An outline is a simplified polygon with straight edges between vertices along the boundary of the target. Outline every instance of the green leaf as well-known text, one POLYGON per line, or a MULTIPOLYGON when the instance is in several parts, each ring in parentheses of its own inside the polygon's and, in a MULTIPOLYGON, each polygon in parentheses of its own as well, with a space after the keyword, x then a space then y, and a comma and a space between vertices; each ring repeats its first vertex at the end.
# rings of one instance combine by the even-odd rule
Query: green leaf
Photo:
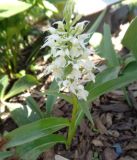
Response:
POLYGON ((66 119, 62 118, 58 118, 52 117, 53 118, 48 118, 37 121, 26 125, 16 129, 6 135, 5 136, 8 142, 7 143, 5 146, 7 148, 8 148, 24 144, 35 140, 44 136, 49 135, 67 126, 69 126, 69 121, 66 119))
POLYGON ((120 71, 120 67, 118 66, 116 67, 111 67, 106 69, 100 73, 96 76, 96 80, 95 84, 98 85, 98 84, 106 82, 113 79, 117 78, 120 71))
POLYGON ((118 78, 108 81, 93 88, 88 88, 89 93, 88 100, 89 102, 94 100, 98 97, 105 93, 109 92, 113 90, 121 88, 137 80, 137 71, 135 70, 131 72, 127 72, 121 76, 118 77, 118 78))
POLYGON ((9 83, 9 79, 7 75, 3 76, 2 77, 0 80, 0 87, 1 85, 0 90, 0 99, 3 99, 6 89, 9 83))
POLYGON ((50 2, 54 4, 55 3, 66 2, 66 0, 47 0, 50 2))
POLYGON ((13 154, 13 152, 9 151, 2 151, 4 152, 0 152, 0 160, 5 160, 5 158, 11 157, 13 154))
MULTIPOLYGON (((6 105, 10 112, 10 114, 15 123, 19 126, 24 125, 32 122, 30 120, 31 113, 30 109, 25 106, 21 105, 23 104, 17 103, 6 103, 8 102, 4 103, 6 105)), ((33 120, 34 122, 34 119, 33 120)))
POLYGON ((125 68, 124 67, 123 74, 125 74, 131 72, 131 73, 135 70, 137 70, 137 62, 135 61, 130 62, 125 68))
POLYGON ((127 57, 124 61, 124 65, 123 63, 124 67, 128 66, 131 62, 135 62, 136 60, 134 56, 130 54, 129 57, 127 57))
POLYGON ((56 134, 52 135, 54 134, 46 136, 45 136, 36 140, 33 141, 29 143, 27 143, 18 147, 17 148, 17 156, 18 154, 20 158, 21 157, 24 160, 28 160, 28 156, 29 158, 29 160, 37 159, 38 157, 41 153, 55 145, 57 143, 66 143, 66 141, 64 137, 60 135, 54 135, 56 134))
POLYGON ((91 27, 87 32, 88 33, 90 33, 90 36, 87 40, 86 38, 86 42, 90 42, 89 41, 93 34, 98 28, 102 21, 105 15, 107 10, 105 9, 100 15, 91 27))
POLYGON ((17 80, 14 84, 10 90, 4 98, 4 100, 5 100, 14 96, 20 93, 33 86, 38 84, 38 82, 36 78, 31 75, 25 75, 25 76, 17 80))
POLYGON ((28 3, 16 0, 12 1, 10 0, 6 0, 4 1, 0 1, 0 20, 5 19, 3 18, 7 18, 22 12, 30 8, 31 6, 31 4, 28 4, 28 3))
POLYGON ((44 94, 56 96, 60 97, 65 100, 71 104, 72 104, 72 97, 69 95, 61 93, 58 92, 60 91, 51 90, 47 90, 44 94))
POLYGON ((4 85, 0 84, 0 99, 1 101, 3 96, 2 95, 3 90, 3 86, 4 85))
POLYGON ((111 67, 106 69, 98 74, 97 75, 95 81, 95 83, 91 82, 88 83, 85 88, 88 90, 91 88, 93 89, 94 88, 97 86, 102 84, 110 80, 117 78, 120 71, 120 67, 118 66, 116 67, 111 67))
POLYGON ((44 118, 44 116, 42 112, 39 107, 39 106, 32 96, 28 96, 30 97, 27 97, 26 102, 34 114, 35 112, 36 114, 39 118, 40 119, 44 118))
POLYGON ((107 61, 107 65, 110 67, 114 67, 119 65, 119 61, 118 59, 112 43, 111 37, 111 33, 109 25, 105 24, 104 25, 104 33, 102 41, 100 45, 97 50, 97 52, 100 56, 105 58, 107 61))
POLYGON ((28 106, 33 104, 25 105, 23 105, 19 103, 10 103, 4 102, 4 103, 8 108, 10 112, 12 118, 18 126, 22 126, 23 125, 28 124, 37 120, 41 119, 43 115, 42 112, 40 113, 42 114, 41 117, 39 112, 38 114, 38 112, 35 108, 34 110, 34 106, 30 106, 32 107, 28 106))
POLYGON ((124 36, 123 41, 122 39, 122 44, 132 52, 136 59, 137 61, 137 43, 136 45, 137 39, 137 35, 136 37, 137 33, 137 16, 131 23, 125 35, 124 36))
POLYGON ((79 101, 79 105, 85 115, 91 123, 94 127, 94 124, 93 119, 90 112, 89 102, 88 104, 86 101, 79 101))
MULTIPOLYGON (((48 114, 52 114, 51 113, 53 109, 53 107, 57 99, 57 96, 55 95, 48 95, 47 97, 46 106, 46 110, 48 114)), ((50 86, 50 88, 48 89, 53 90, 58 90, 58 85, 56 81, 54 80, 50 86)))
POLYGON ((81 124, 81 122, 84 116, 84 113, 81 107, 79 107, 79 111, 78 111, 75 123, 75 127, 76 127, 81 124))

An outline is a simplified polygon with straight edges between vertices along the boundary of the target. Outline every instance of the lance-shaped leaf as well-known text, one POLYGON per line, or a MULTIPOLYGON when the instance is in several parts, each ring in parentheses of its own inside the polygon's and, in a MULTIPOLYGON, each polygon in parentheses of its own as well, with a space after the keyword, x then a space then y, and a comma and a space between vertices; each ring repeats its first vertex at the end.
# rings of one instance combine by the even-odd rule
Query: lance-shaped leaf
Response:
POLYGON ((4 100, 5 100, 14 96, 20 93, 33 86, 38 84, 38 82, 36 78, 34 76, 30 75, 25 75, 25 76, 17 80, 14 84, 10 90, 6 95, 4 98, 4 100))
POLYGON ((0 160, 6 160, 4 159, 12 156, 13 156, 13 152, 9 151, 2 151, 4 152, 0 152, 0 160))
POLYGON ((39 105, 37 103, 32 96, 28 96, 30 97, 27 97, 26 102, 29 107, 32 111, 33 112, 37 115, 38 118, 39 116, 39 120, 40 119, 44 118, 44 115, 40 109, 39 105))
POLYGON ((29 160, 32 160, 37 159, 40 154, 46 150, 52 147, 57 143, 66 143, 66 142, 65 138, 61 135, 52 134, 52 135, 45 136, 33 141, 29 143, 27 143, 18 147, 17 147, 16 151, 18 156, 22 158, 24 160, 28 160, 28 156, 29 158, 29 160))
MULTIPOLYGON (((57 99, 57 95, 48 95, 47 97, 46 106, 46 110, 49 115, 52 111, 53 109, 53 107, 57 99)), ((50 86, 50 88, 48 89, 53 90, 59 90, 58 87, 58 85, 56 81, 54 80, 50 86)))
POLYGON ((50 95, 57 96, 65 100, 71 104, 72 104, 72 97, 71 96, 64 93, 62 93, 56 90, 49 90, 51 89, 47 90, 44 94, 50 95))
MULTIPOLYGON (((85 101, 79 101, 79 105, 81 109, 85 115, 94 127, 94 124, 92 116, 90 112, 90 110, 89 103, 88 103, 85 101)), ((82 115, 81 114, 81 116, 82 116, 82 115)))
POLYGON ((106 82, 117 78, 120 71, 120 67, 118 66, 116 67, 111 67, 106 69, 98 74, 97 75, 95 80, 95 84, 94 82, 91 82, 87 83, 86 88, 88 90, 90 90, 91 87, 92 89, 99 85, 100 85, 106 82))
POLYGON ((129 51, 130 49, 136 59, 137 61, 137 35, 136 37, 137 33, 137 16, 131 23, 125 35, 124 36, 123 41, 122 39, 122 43, 127 49, 128 47, 129 51))
POLYGON ((96 31, 101 23, 106 13, 107 9, 105 9, 100 15, 94 23, 87 32, 91 34, 90 35, 88 39, 86 39, 87 44, 95 31, 96 33, 96 31))
POLYGON ((97 86, 93 88, 88 88, 89 93, 88 100, 89 102, 94 100, 98 97, 105 93, 109 92, 113 90, 121 88, 137 80, 137 71, 135 70, 132 72, 129 70, 127 68, 125 74, 123 71, 123 75, 122 75, 115 79, 108 81, 97 86))
POLYGON ((49 135, 67 126, 69 126, 69 122, 68 119, 61 118, 57 118, 53 117, 52 118, 48 118, 44 119, 31 123, 27 125, 25 125, 19 128, 14 130, 6 135, 5 136, 8 142, 7 143, 5 146, 7 148, 8 148, 24 144, 35 140, 44 136, 49 135))
POLYGON ((103 38, 100 45, 97 50, 97 52, 100 56, 105 58, 107 62, 107 65, 110 67, 114 67, 119 65, 119 61, 113 46, 111 38, 111 33, 110 28, 108 24, 104 24, 104 33, 103 38))
POLYGON ((7 75, 5 75, 1 77, 0 82, 0 99, 2 100, 4 96, 6 89, 9 83, 9 79, 7 75))

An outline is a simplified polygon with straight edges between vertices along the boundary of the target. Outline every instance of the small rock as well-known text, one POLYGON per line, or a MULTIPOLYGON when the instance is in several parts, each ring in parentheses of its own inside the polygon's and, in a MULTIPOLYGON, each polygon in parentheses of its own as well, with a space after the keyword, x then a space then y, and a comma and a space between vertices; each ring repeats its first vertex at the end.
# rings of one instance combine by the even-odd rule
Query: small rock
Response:
POLYGON ((55 155, 55 160, 70 160, 68 159, 67 159, 59 155, 55 155))

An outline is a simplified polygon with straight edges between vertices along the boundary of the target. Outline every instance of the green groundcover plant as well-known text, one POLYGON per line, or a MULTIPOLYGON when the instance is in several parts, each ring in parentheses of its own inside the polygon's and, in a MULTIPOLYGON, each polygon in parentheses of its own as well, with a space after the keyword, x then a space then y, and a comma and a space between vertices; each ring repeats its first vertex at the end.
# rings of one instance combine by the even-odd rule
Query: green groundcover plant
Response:
POLYGON ((51 55, 52 61, 45 69, 45 75, 51 74, 55 78, 48 90, 40 94, 44 96, 47 95, 46 106, 46 112, 41 111, 36 101, 30 95, 26 100, 26 104, 24 105, 16 103, 7 102, 10 98, 30 87, 37 84, 37 81, 31 79, 33 83, 23 80, 31 77, 26 77, 20 82, 16 82, 6 95, 4 86, 8 86, 6 76, 0 81, 1 101, 8 107, 12 117, 19 127, 9 133, 5 133, 1 139, 0 148, 1 148, 0 157, 1 159, 5 159, 9 157, 18 157, 19 159, 26 160, 36 160, 42 152, 52 147, 57 143, 63 143, 68 148, 70 147, 78 126, 85 115, 91 123, 92 128, 95 126, 90 111, 91 102, 92 102, 101 95, 110 91, 124 87, 137 79, 137 73, 136 66, 137 68, 136 55, 137 51, 135 41, 133 42, 134 33, 137 32, 136 25, 137 20, 135 19, 131 24, 122 42, 132 53, 129 62, 129 59, 124 60, 116 54, 111 41, 111 34, 109 26, 105 23, 103 37, 101 43, 96 49, 98 54, 106 59, 106 69, 99 73, 99 67, 94 64, 91 54, 95 54, 94 51, 89 50, 87 47, 89 40, 99 25, 106 11, 103 11, 91 28, 85 33, 83 33, 87 24, 87 21, 81 22, 77 22, 80 20, 81 16, 74 14, 74 1, 68 0, 64 12, 64 17, 63 21, 54 22, 58 26, 55 28, 50 26, 49 31, 50 35, 46 38, 45 42, 41 48, 47 47, 50 48, 49 53, 51 55), (73 106, 71 118, 53 117, 52 114, 53 107, 58 96, 65 100, 73 106), (63 128, 67 128, 68 133, 66 137, 56 132, 63 128), (20 92, 16 89, 22 85, 20 92), (24 85, 28 83, 28 85, 24 85))

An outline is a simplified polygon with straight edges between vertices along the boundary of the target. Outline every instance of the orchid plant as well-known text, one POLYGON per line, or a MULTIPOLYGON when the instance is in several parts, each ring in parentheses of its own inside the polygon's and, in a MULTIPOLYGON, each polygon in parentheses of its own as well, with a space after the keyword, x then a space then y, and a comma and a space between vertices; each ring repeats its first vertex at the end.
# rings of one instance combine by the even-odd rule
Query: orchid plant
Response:
POLYGON ((76 15, 72 14, 74 13, 74 1, 70 0, 69 0, 66 5, 65 9, 64 10, 64 20, 62 21, 54 22, 57 26, 57 28, 51 27, 49 29, 50 35, 46 39, 44 45, 41 47, 50 47, 50 55, 52 56, 53 60, 51 64, 49 64, 45 71, 47 75, 48 74, 52 73, 53 76, 59 87, 59 91, 69 92, 72 97, 73 101, 73 105, 72 118, 70 127, 68 135, 68 145, 70 145, 75 132, 74 121, 75 123, 76 116, 78 109, 78 100, 82 100, 86 101, 89 94, 87 90, 86 90, 84 86, 87 82, 91 81, 95 82, 95 76, 94 71, 96 68, 91 55, 93 52, 92 50, 87 48, 87 41, 86 41, 90 36, 90 34, 83 33, 86 27, 88 22, 86 21, 76 23, 80 20, 81 16, 77 14, 76 15))

